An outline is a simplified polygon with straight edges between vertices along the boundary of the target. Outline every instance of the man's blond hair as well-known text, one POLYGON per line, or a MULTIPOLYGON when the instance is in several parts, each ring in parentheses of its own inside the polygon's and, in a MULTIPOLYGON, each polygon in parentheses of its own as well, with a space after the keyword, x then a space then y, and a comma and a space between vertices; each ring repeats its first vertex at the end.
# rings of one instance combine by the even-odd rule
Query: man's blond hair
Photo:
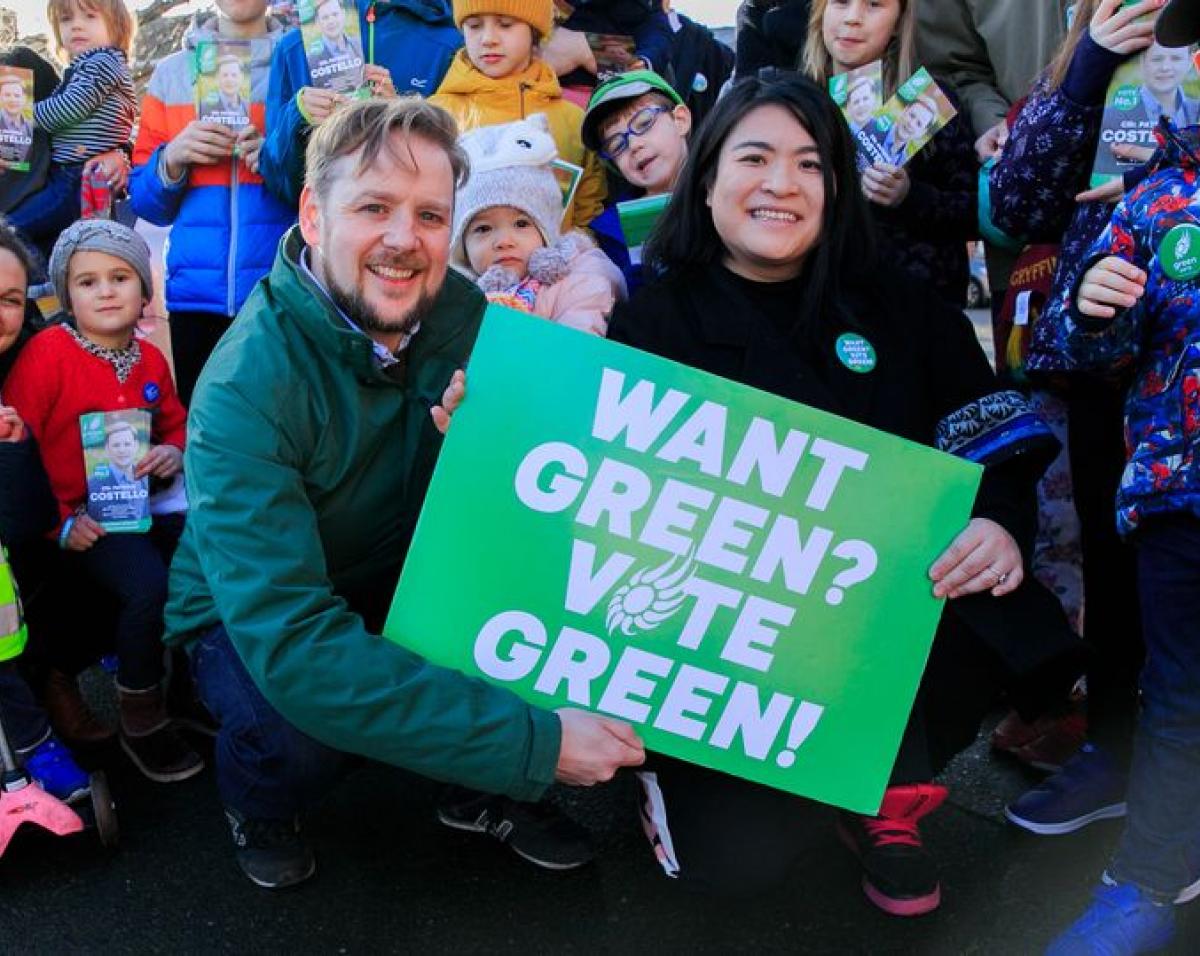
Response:
POLYGON ((445 152, 450 163, 456 190, 465 182, 468 172, 468 157, 458 144, 458 128, 450 114, 415 95, 388 99, 374 98, 341 106, 311 134, 306 151, 305 183, 320 200, 326 198, 335 175, 336 161, 343 157, 357 154, 352 175, 359 176, 373 165, 384 151, 393 153, 392 134, 399 132, 406 145, 407 156, 394 156, 398 161, 416 164, 409 143, 412 137, 423 139, 445 152))

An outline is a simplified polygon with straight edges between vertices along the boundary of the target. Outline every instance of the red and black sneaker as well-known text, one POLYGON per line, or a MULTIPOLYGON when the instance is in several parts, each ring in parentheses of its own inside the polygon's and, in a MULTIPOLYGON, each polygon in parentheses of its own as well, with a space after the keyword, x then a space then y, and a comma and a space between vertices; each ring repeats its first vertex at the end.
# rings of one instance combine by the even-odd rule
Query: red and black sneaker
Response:
POLYGON ((883 911, 895 916, 916 916, 930 912, 940 905, 940 886, 934 861, 924 847, 918 825, 920 820, 940 806, 947 796, 947 788, 934 784, 913 784, 887 788, 878 817, 868 817, 844 811, 839 815, 838 833, 860 860, 863 870, 863 889, 868 899, 883 911))

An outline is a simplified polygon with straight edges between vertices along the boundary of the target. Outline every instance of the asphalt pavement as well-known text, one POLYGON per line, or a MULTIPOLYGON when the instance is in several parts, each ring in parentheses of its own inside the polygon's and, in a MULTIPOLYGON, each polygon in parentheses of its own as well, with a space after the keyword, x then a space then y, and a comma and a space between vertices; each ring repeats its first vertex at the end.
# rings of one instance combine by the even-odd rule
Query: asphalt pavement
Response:
MULTIPOLYGON (((391 768, 371 764, 352 774, 306 817, 306 831, 318 854, 318 875, 309 883, 285 892, 262 891, 245 880, 236 868, 210 769, 186 783, 162 786, 143 781, 116 749, 96 755, 109 769, 122 832, 119 848, 106 851, 93 833, 58 839, 24 828, 0 862, 0 952, 206 953, 719 953, 748 951, 826 954, 1034 954, 1084 907, 1120 831, 1120 822, 1101 822, 1071 836, 1039 839, 1004 823, 1002 807, 1036 778, 990 751, 983 737, 946 772, 951 801, 928 819, 925 833, 940 862, 944 902, 937 912, 917 919, 894 919, 879 912, 861 895, 857 863, 835 837, 831 811, 820 810, 808 824, 807 852, 785 885, 763 897, 726 901, 688 895, 658 870, 637 822, 635 785, 629 777, 590 791, 556 791, 553 798, 592 832, 601 850, 595 863, 567 874, 540 871, 490 839, 446 829, 433 816, 434 784, 391 768)), ((1180 936, 1172 956, 1200 953, 1200 904, 1181 909, 1180 936)))

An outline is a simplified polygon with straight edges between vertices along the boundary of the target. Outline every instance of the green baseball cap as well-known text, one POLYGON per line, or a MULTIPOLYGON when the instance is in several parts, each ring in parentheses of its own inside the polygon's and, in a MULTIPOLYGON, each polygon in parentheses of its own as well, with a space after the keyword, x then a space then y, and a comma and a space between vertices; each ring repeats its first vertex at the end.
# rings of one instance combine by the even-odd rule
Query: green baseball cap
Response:
POLYGON ((601 148, 598 126, 598 116, 606 111, 604 107, 626 100, 631 100, 650 92, 660 93, 677 105, 684 105, 682 98, 668 82, 652 70, 635 70, 619 74, 607 80, 596 88, 590 98, 582 121, 581 136, 584 145, 597 153, 601 148))

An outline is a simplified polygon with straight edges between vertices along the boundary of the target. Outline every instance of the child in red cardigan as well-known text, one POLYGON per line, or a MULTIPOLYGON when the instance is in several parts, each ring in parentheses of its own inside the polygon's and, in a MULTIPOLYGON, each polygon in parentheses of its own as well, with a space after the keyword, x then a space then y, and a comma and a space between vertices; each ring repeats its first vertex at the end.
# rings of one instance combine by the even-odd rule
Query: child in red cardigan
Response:
POLYGON ((151 293, 150 252, 144 240, 130 229, 108 219, 75 222, 57 239, 49 267, 58 298, 75 321, 75 327, 60 325, 41 332, 24 348, 6 382, 4 396, 36 440, 59 510, 58 541, 79 569, 117 599, 120 607, 116 632, 117 678, 122 747, 146 777, 159 782, 184 780, 202 770, 203 761, 169 723, 161 685, 164 672, 162 636, 169 559, 182 527, 183 513, 155 514, 150 532, 145 534, 108 532, 85 512, 87 484, 78 418, 85 413, 143 409, 151 414, 151 450, 134 466, 134 477, 174 481, 181 472, 186 413, 177 396, 166 360, 155 346, 134 338, 134 328, 151 293))

